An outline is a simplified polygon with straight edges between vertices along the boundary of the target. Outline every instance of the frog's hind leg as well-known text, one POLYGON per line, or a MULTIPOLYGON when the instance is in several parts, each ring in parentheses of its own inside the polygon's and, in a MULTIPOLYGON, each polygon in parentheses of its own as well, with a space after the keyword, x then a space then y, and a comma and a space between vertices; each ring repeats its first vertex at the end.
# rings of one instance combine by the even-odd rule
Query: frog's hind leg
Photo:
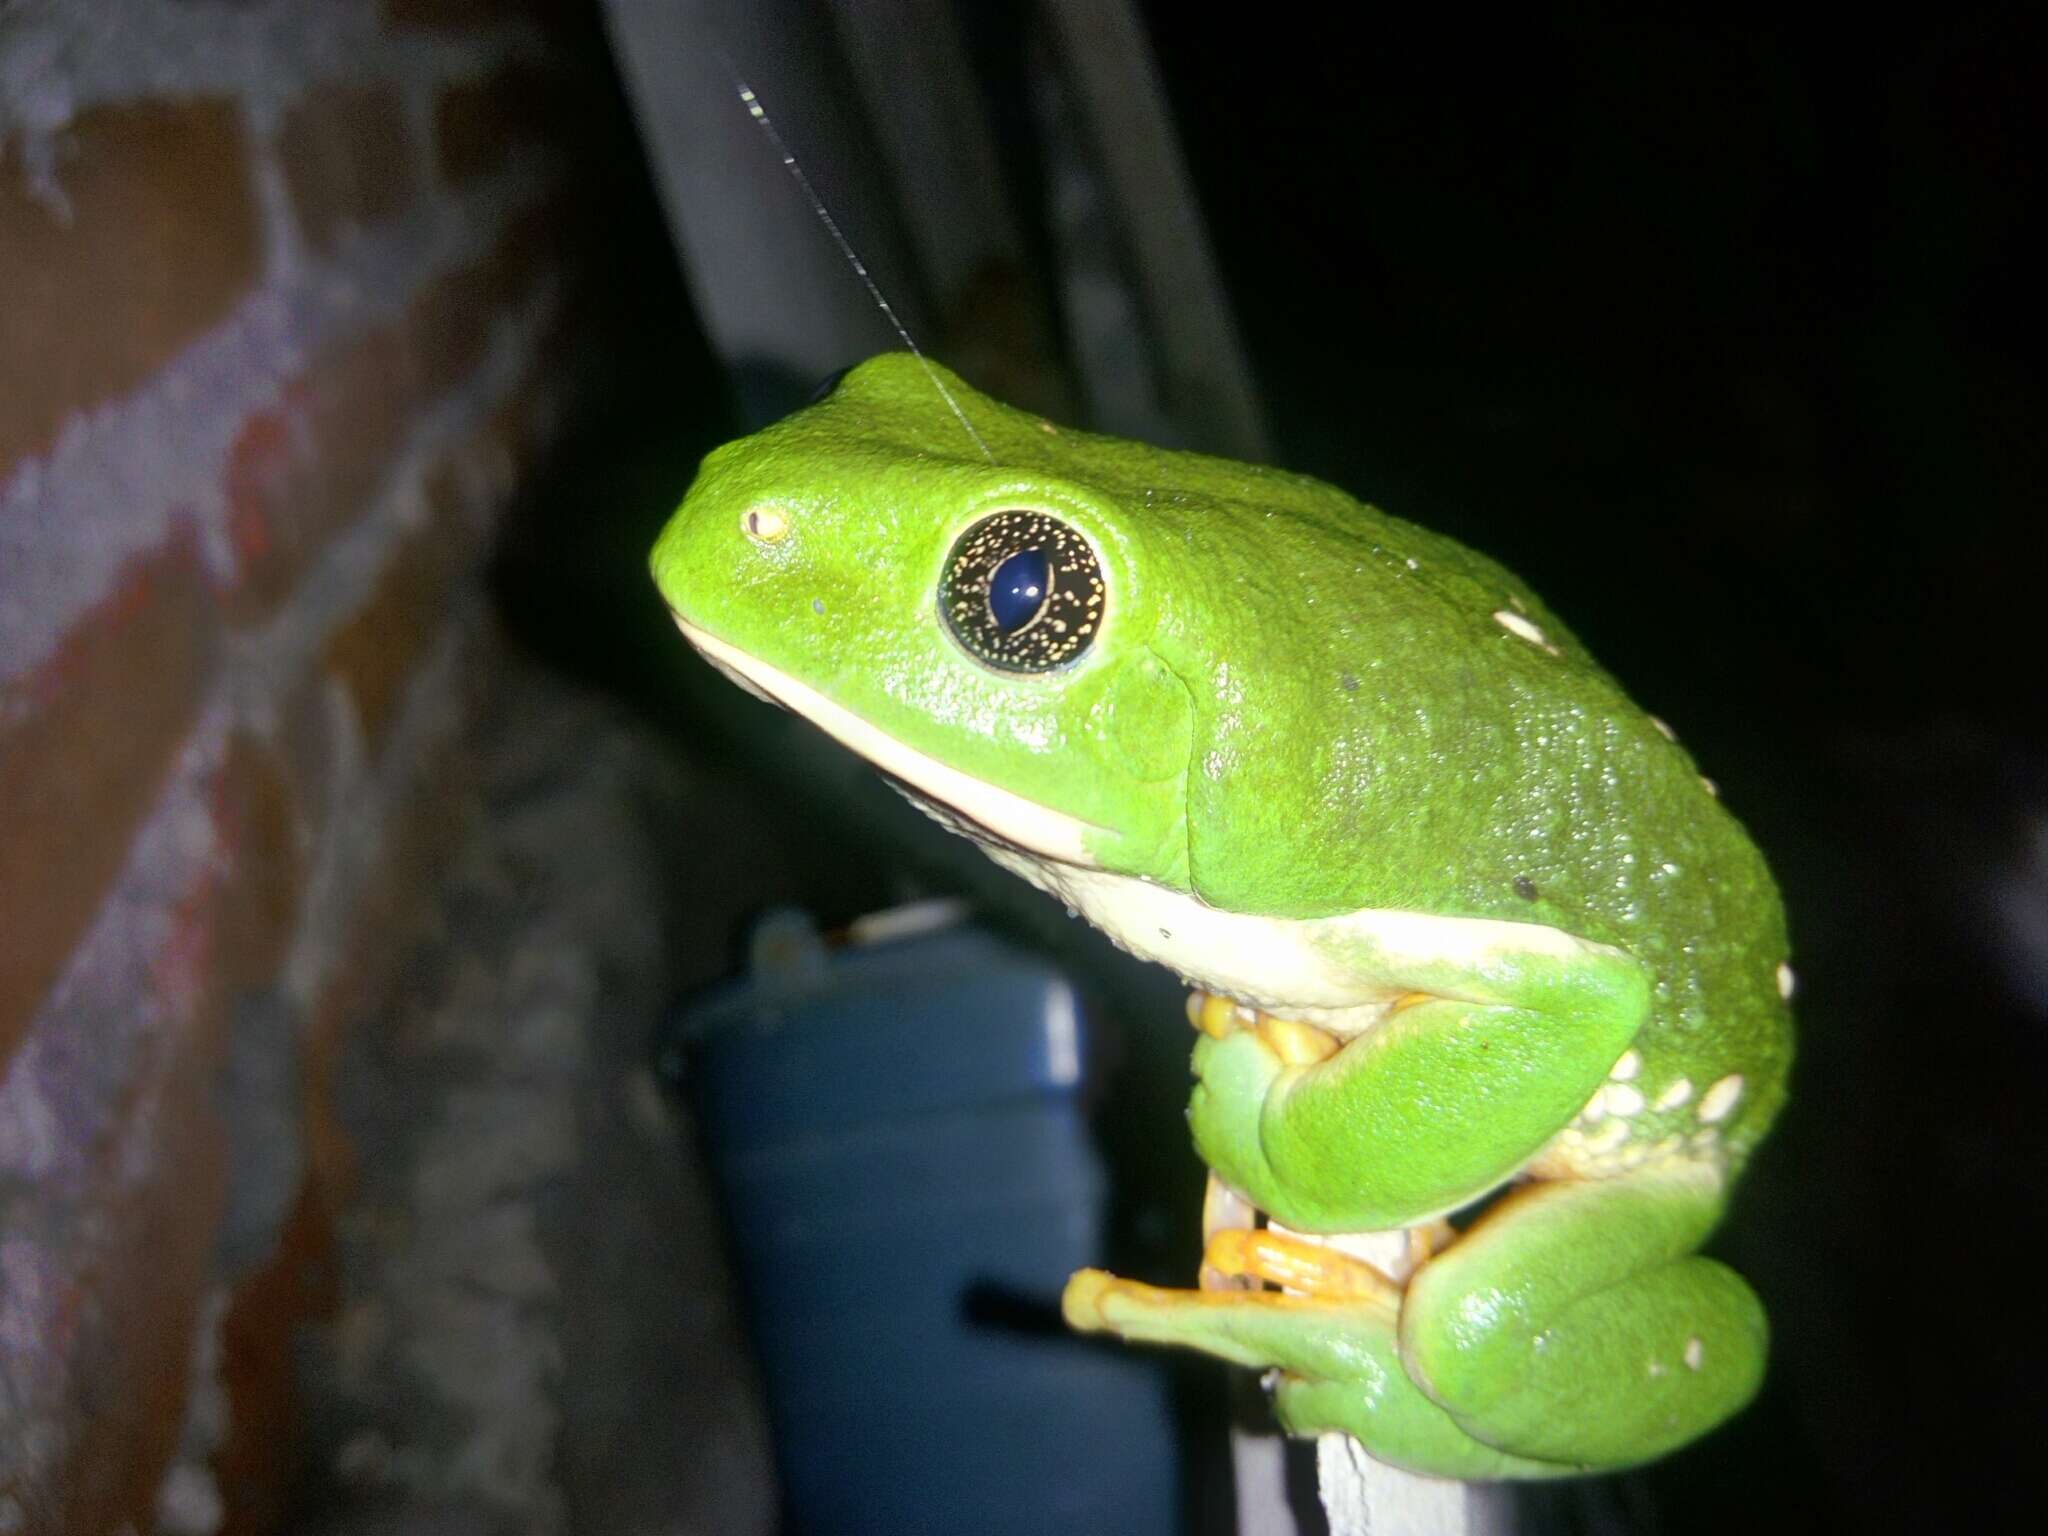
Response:
POLYGON ((1170 1291, 1087 1269, 1072 1277, 1062 1302, 1068 1320, 1079 1331, 1112 1331, 1129 1340, 1194 1348, 1243 1366, 1281 1368, 1276 1404, 1283 1422, 1293 1434, 1313 1434, 1329 1428, 1355 1434, 1376 1457, 1423 1473, 1472 1479, 1554 1476, 1576 1469, 1521 1460, 1475 1440, 1409 1379, 1399 1358, 1400 1287, 1366 1262, 1323 1246, 1276 1233, 1230 1229, 1213 1236, 1204 1263, 1217 1274, 1270 1281, 1302 1294, 1224 1289, 1170 1291))
POLYGON ((1275 1231, 1222 1230, 1212 1239, 1205 1263, 1220 1276, 1246 1276, 1286 1287, 1286 1291, 1164 1290, 1088 1270, 1070 1280, 1063 1307, 1074 1328, 1199 1349, 1239 1365, 1280 1368, 1275 1407, 1293 1433, 1347 1432, 1380 1460, 1429 1474, 1471 1479, 1548 1477, 1624 1466, 1654 1458, 1706 1432, 1745 1405, 1760 1382, 1766 1350, 1765 1320, 1753 1293, 1731 1270, 1694 1252, 1720 1210, 1723 1176, 1705 1164, 1673 1164, 1596 1181, 1532 1183, 1506 1197, 1401 1288, 1365 1262, 1275 1231))
POLYGON ((1510 1194, 1409 1282, 1399 1323, 1400 1355, 1409 1377, 1474 1437, 1526 1457, 1593 1468, 1621 1466, 1659 1456, 1714 1427, 1749 1402, 1760 1382, 1767 1349, 1766 1320, 1752 1291, 1732 1270, 1694 1253, 1721 1209, 1723 1176, 1705 1164, 1677 1163, 1598 1180, 1533 1183, 1510 1194))

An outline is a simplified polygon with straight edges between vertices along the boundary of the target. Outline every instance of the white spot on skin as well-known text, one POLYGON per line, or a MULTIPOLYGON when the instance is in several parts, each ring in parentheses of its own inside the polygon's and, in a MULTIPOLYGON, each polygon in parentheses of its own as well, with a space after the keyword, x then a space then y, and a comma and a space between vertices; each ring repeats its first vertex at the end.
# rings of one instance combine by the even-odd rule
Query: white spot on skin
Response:
POLYGON ((1660 717, 1653 715, 1648 716, 1651 724, 1667 739, 1675 743, 1678 739, 1672 727, 1660 717))
POLYGON ((1780 963, 1777 968, 1776 977, 1779 994, 1782 1000, 1790 1001, 1796 990, 1796 977, 1789 963, 1780 963))
POLYGON ((1670 1083, 1660 1094, 1655 1102, 1655 1107, 1660 1110, 1671 1110, 1683 1106, 1691 1097, 1693 1088, 1689 1078, 1681 1076, 1670 1083))
POLYGON ((1643 1095, 1634 1088, 1622 1083, 1610 1083, 1601 1091, 1607 1113, 1619 1117, 1627 1117, 1638 1113, 1643 1109, 1645 1101, 1643 1095))
POLYGON ((1696 1336, 1689 1339, 1684 1350, 1683 1360, 1689 1369, 1697 1371, 1702 1368, 1704 1356, 1703 1342, 1696 1336))
POLYGON ((1585 1137, 1584 1144, 1587 1151, 1596 1154, 1612 1153, 1629 1139, 1630 1128, 1627 1122, 1621 1119, 1608 1119, 1599 1130, 1585 1137))
POLYGON ((1609 1074, 1611 1079, 1623 1082, 1631 1081, 1637 1077, 1642 1066, 1640 1053, 1632 1047, 1623 1053, 1614 1065, 1609 1074))
POLYGON ((1492 613, 1494 620, 1511 633, 1533 644, 1547 648, 1549 643, 1541 628, 1523 615, 1503 608, 1492 613))
POLYGON ((1648 1367, 1648 1375, 1653 1379, 1661 1377, 1668 1373, 1668 1368, 1661 1362, 1652 1360, 1648 1367))
POLYGON ((1730 1074, 1713 1083, 1702 1096, 1697 1113, 1702 1122, 1710 1124, 1723 1120, 1736 1106, 1744 1090, 1744 1077, 1740 1074, 1730 1074))
POLYGON ((1718 787, 1712 779, 1701 775, 1700 784, 1711 797, 1718 798, 1718 787))

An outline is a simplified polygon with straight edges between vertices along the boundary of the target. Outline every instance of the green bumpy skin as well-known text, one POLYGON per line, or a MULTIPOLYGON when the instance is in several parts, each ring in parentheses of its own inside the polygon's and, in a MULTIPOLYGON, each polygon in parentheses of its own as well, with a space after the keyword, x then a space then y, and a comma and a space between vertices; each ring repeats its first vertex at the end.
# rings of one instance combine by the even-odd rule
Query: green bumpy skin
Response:
POLYGON ((1278 1369, 1277 1410, 1296 1433, 1348 1432, 1381 1459, 1447 1477, 1538 1477, 1617 1467, 1666 1453, 1740 1409, 1759 1383, 1766 1346, 1761 1308, 1739 1277, 1695 1253, 1783 1100, 1791 1055, 1787 937, 1765 863, 1665 726, 1633 705, 1534 593, 1492 561, 1309 478, 1070 431, 1000 405, 906 354, 887 354, 851 371, 821 403, 711 455, 653 553, 654 576, 687 635, 740 681, 802 712, 883 767, 1005 865, 1072 904, 1128 948, 1241 1005, 1247 1025, 1200 1038, 1190 1119, 1197 1149, 1221 1182, 1297 1234, 1405 1229, 1510 1190, 1382 1304, 1318 1289, 1161 1292, 1084 1271, 1066 1298, 1075 1324, 1278 1369), (973 653, 940 612, 955 543, 994 512, 1042 513, 1085 541, 1107 600, 1084 648, 1050 672, 1008 672, 973 653), (1259 1017, 1312 1024, 1327 1047, 1295 1053, 1259 1017))

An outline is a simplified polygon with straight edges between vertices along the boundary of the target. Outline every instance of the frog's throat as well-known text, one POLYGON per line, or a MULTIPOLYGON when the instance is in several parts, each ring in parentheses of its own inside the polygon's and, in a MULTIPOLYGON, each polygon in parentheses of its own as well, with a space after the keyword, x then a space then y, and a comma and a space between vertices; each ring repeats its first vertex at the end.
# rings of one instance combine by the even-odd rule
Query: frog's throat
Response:
POLYGON ((910 747, 798 679, 676 616, 681 633, 717 670, 750 693, 790 709, 916 793, 1008 845, 1039 857, 1082 868, 1100 867, 1086 839, 1108 831, 975 778, 910 747))

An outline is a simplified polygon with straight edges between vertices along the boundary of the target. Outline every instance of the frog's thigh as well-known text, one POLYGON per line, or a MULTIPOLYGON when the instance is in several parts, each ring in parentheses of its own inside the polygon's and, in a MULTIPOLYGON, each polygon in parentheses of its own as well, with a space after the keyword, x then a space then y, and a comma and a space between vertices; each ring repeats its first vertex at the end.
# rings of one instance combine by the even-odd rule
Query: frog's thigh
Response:
POLYGON ((1712 1168, 1681 1165, 1598 1181, 1534 1184, 1516 1192, 1410 1281, 1400 1320, 1400 1347, 1409 1375, 1472 1436, 1521 1456, 1591 1467, 1619 1466, 1655 1457, 1705 1432, 1746 1405, 1760 1383, 1767 1347, 1766 1321, 1755 1295, 1732 1270, 1692 1253, 1718 1214, 1722 1181, 1712 1168))

